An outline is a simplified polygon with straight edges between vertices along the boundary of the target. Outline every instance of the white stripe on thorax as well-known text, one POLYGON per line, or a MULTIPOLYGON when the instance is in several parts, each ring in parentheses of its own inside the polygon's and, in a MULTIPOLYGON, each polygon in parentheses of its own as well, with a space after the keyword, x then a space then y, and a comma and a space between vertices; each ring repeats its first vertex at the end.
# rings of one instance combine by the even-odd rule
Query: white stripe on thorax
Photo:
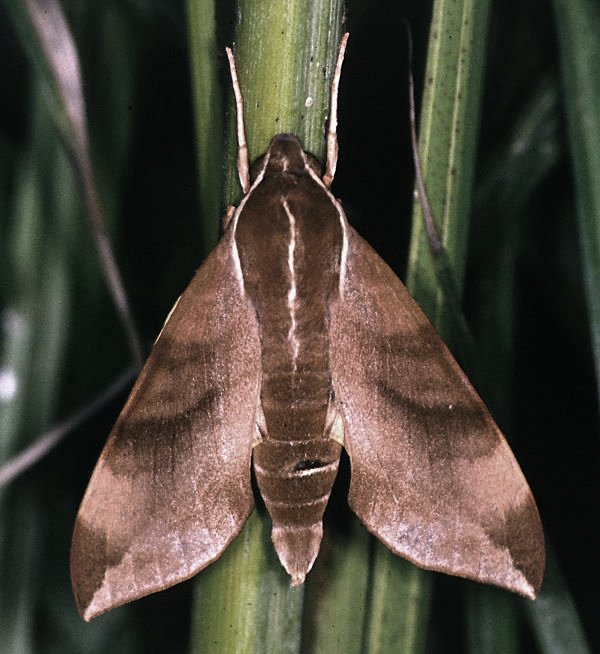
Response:
POLYGON ((305 169, 313 180, 324 190, 332 203, 337 213, 342 233, 342 247, 340 255, 339 288, 340 294, 343 295, 347 268, 348 242, 347 219, 341 205, 332 193, 325 185, 322 180, 309 163, 304 150, 302 154, 304 161, 305 169))
POLYGON ((296 331, 297 326, 296 317, 296 308, 297 292, 295 262, 296 240, 296 220, 290 209, 286 199, 283 199, 282 204, 288 218, 290 226, 290 237, 288 247, 288 265, 290 277, 290 285, 287 296, 287 304, 290 315, 290 326, 287 337, 292 349, 293 370, 296 371, 299 352, 300 344, 296 331))
POLYGON ((245 294, 245 287, 243 274, 235 235, 240 214, 241 214, 247 201, 256 187, 262 182, 269 159, 269 152, 265 156, 261 170, 258 173, 252 185, 246 194, 242 199, 239 205, 232 216, 230 228, 232 233, 232 253, 235 275, 239 285, 241 293, 245 294))

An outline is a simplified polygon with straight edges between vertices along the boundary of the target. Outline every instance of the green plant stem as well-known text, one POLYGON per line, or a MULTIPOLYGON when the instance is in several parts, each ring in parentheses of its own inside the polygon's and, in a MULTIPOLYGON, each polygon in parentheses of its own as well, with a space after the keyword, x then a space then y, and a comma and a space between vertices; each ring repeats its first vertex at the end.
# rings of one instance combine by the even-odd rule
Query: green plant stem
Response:
MULTIPOLYGON (((246 0, 238 5, 242 19, 238 29, 234 51, 245 108, 244 117, 251 161, 265 152, 273 135, 283 132, 291 132, 299 136, 305 148, 320 157, 324 149, 324 129, 329 103, 329 89, 340 36, 342 2, 295 0, 284 3, 265 3, 258 0, 246 0)), ((270 523, 263 510, 254 512, 242 533, 222 558, 198 577, 191 650, 198 652, 297 652, 300 648, 302 619, 303 587, 290 588, 288 577, 276 558, 269 536, 270 523)), ((232 136, 228 149, 226 201, 232 203, 239 200, 240 194, 235 165, 238 146, 232 136)), ((231 121, 229 134, 235 133, 231 121)), ((235 118, 232 110, 229 121, 235 118)))

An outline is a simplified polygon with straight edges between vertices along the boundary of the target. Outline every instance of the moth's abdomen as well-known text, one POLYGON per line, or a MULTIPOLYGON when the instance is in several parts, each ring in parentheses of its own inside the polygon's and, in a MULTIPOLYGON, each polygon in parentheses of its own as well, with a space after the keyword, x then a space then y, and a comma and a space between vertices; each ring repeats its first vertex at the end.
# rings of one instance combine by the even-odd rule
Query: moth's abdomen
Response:
POLYGON ((278 344, 276 338, 263 333, 263 370, 261 390, 261 402, 266 421, 268 438, 278 440, 305 440, 323 437, 331 386, 328 356, 328 341, 323 327, 321 333, 305 334, 298 331, 296 345, 298 354, 295 359, 292 355, 290 345, 283 335, 278 344))
POLYGON ((270 514, 274 521, 294 526, 305 525, 320 520, 328 499, 337 471, 341 450, 341 446, 335 441, 325 438, 304 441, 281 441, 267 440, 254 447, 254 466, 257 482, 270 514))
POLYGON ((335 441, 323 437, 309 440, 266 440, 255 447, 253 455, 256 478, 260 491, 273 522, 272 540, 281 562, 291 577, 294 585, 302 582, 317 556, 322 536, 322 519, 337 472, 342 447, 335 441))
POLYGON ((280 561, 292 578, 292 584, 301 584, 317 556, 322 536, 322 519, 337 472, 341 448, 339 444, 326 436, 327 409, 331 393, 326 339, 323 331, 312 339, 298 337, 298 358, 286 356, 289 346, 284 340, 279 347, 263 348, 263 372, 261 399, 266 431, 261 442, 253 449, 254 467, 259 488, 273 522, 272 539, 280 561))

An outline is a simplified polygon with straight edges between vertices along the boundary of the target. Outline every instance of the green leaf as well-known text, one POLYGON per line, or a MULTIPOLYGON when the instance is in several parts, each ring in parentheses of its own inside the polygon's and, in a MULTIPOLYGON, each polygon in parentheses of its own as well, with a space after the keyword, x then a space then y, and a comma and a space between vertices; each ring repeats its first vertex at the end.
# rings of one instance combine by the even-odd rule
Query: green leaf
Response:
MULTIPOLYGON (((437 0, 434 7, 430 33, 424 97, 419 128, 419 143, 425 184, 435 219, 451 263, 457 288, 462 289, 465 267, 475 156, 479 125, 479 110, 490 1, 458 0, 437 0)), ((439 290, 424 229, 420 206, 415 204, 407 280, 409 289, 443 335, 448 331, 447 318, 443 318, 444 300, 439 290)))

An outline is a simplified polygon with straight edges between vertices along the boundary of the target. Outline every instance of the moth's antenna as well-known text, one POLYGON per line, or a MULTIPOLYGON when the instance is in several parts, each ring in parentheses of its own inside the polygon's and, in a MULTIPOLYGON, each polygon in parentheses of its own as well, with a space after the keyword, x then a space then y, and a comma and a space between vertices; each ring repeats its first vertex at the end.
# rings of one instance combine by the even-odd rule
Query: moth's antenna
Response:
POLYGON ((345 33, 341 40, 336 64, 332 81, 330 107, 330 118, 327 136, 326 151, 326 161, 325 172, 323 178, 323 182, 328 189, 331 185, 337 168, 338 153, 339 149, 337 135, 337 113, 339 84, 342 66, 345 54, 349 33, 345 33))
POLYGON ((246 194, 250 188, 248 151, 244 126, 243 103, 243 99, 238 79, 234 56, 230 48, 226 46, 226 53, 228 58, 236 106, 236 114, 237 134, 238 148, 237 165, 239 180, 244 194, 246 194))

